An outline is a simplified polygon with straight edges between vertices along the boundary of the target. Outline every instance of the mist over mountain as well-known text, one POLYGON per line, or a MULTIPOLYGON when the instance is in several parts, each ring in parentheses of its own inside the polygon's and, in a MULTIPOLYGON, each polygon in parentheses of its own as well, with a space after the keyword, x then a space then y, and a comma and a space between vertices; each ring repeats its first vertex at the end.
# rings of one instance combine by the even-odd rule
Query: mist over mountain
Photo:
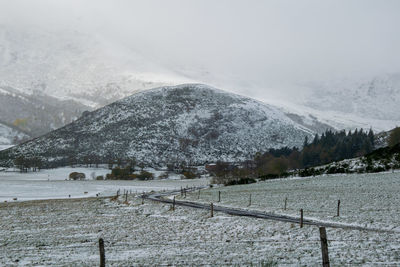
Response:
POLYGON ((11 26, 0 25, 0 87, 10 87, 22 93, 29 94, 40 93, 61 99, 70 99, 90 107, 99 107, 129 95, 136 91, 163 85, 188 81, 170 72, 142 57, 134 51, 94 35, 72 30, 50 30, 33 27, 22 28, 11 26))
MULTIPOLYGON (((0 120, 25 133, 25 138, 40 136, 65 125, 77 119, 82 113, 107 104, 131 94, 136 91, 163 85, 170 84, 181 79, 168 77, 168 71, 157 73, 161 68, 140 57, 133 52, 109 43, 103 39, 76 31, 55 31, 34 27, 23 28, 7 25, 0 25, 0 120)), ((1 135, 0 137, 9 139, 9 136, 1 135)))
MULTIPOLYGON (((0 78, 2 111, 0 119, 11 124, 19 121, 28 123, 14 125, 34 136, 38 136, 57 128, 61 127, 79 117, 83 111, 103 106, 136 92, 159 86, 180 84, 186 82, 200 81, 236 92, 249 91, 248 95, 254 95, 262 89, 260 85, 220 71, 215 73, 204 69, 181 65, 171 65, 165 66, 159 61, 144 56, 135 50, 111 41, 100 36, 81 32, 72 29, 60 31, 36 27, 20 27, 0 24, 0 78), (47 104, 53 107, 48 109, 47 104)), ((397 104, 400 97, 399 74, 387 74, 364 78, 351 78, 302 83, 297 89, 286 90, 276 85, 266 97, 258 93, 257 98, 276 106, 298 123, 320 133, 327 129, 338 129, 373 128, 377 131, 388 130, 398 125, 400 112, 397 104), (276 92, 282 92, 278 97, 276 92)))

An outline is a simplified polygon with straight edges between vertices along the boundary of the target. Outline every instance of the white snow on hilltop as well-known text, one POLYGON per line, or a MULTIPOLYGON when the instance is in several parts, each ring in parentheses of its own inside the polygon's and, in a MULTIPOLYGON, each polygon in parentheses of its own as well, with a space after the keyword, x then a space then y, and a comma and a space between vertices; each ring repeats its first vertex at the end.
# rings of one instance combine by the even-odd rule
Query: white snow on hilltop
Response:
POLYGON ((294 121, 278 109, 274 107, 249 98, 230 93, 200 84, 187 84, 178 86, 158 88, 140 92, 85 115, 76 121, 43 137, 28 142, 12 150, 11 157, 20 154, 35 154, 48 159, 51 154, 59 164, 66 165, 70 156, 81 160, 86 156, 95 155, 105 163, 110 158, 136 158, 138 162, 142 162, 155 165, 184 161, 189 164, 201 165, 207 162, 215 162, 219 160, 230 161, 238 161, 252 158, 258 151, 265 151, 270 148, 301 146, 306 136, 310 138, 315 132, 294 121))

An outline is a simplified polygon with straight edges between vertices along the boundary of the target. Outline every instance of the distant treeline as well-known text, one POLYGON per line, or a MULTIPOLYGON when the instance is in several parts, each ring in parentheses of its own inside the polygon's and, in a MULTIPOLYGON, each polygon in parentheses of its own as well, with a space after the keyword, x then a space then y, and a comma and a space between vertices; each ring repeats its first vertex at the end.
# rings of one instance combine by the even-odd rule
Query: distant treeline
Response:
POLYGON ((356 130, 353 132, 349 131, 348 134, 344 131, 337 132, 327 131, 320 136, 316 135, 310 144, 306 138, 301 155, 301 159, 302 167, 308 167, 321 165, 340 160, 362 156, 373 151, 374 145, 374 134, 371 128, 368 133, 361 130, 356 130))
POLYGON ((346 133, 345 131, 335 132, 328 130, 320 136, 317 133, 311 143, 306 136, 301 152, 297 147, 290 148, 286 147, 278 149, 272 149, 262 154, 257 154, 255 158, 256 165, 260 176, 272 174, 281 174, 289 169, 293 169, 304 168, 322 165, 332 162, 364 155, 371 152, 374 146, 374 134, 372 130, 366 131, 356 129, 353 133, 350 131, 346 133))
POLYGON ((240 179, 247 178, 251 179, 258 178, 265 179, 289 176, 288 171, 322 165, 345 159, 357 157, 367 154, 373 151, 374 145, 374 134, 372 130, 366 131, 357 129, 354 131, 344 131, 336 132, 329 130, 321 135, 316 134, 311 143, 306 136, 302 150, 296 147, 291 148, 287 147, 276 149, 270 149, 263 153, 257 153, 252 161, 248 161, 238 166, 230 166, 226 163, 217 162, 214 173, 217 182, 221 182, 227 184, 231 184, 240 179))

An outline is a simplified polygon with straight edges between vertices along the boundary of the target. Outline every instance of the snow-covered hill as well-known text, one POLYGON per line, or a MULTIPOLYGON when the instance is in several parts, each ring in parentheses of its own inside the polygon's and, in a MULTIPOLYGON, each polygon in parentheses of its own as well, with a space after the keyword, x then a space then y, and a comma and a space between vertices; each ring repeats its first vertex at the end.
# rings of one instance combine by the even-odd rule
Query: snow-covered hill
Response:
POLYGON ((110 158, 132 158, 150 165, 184 161, 191 164, 201 164, 218 160, 231 161, 245 160, 253 156, 257 152, 284 146, 301 146, 306 136, 311 137, 314 132, 296 123, 276 108, 252 99, 233 94, 200 84, 186 84, 173 87, 163 87, 141 92, 84 115, 76 121, 46 135, 6 151, 0 156, 14 158, 20 154, 41 156, 51 160, 58 164, 69 164, 68 160, 75 158, 82 162, 86 158, 94 157, 103 162, 110 158))

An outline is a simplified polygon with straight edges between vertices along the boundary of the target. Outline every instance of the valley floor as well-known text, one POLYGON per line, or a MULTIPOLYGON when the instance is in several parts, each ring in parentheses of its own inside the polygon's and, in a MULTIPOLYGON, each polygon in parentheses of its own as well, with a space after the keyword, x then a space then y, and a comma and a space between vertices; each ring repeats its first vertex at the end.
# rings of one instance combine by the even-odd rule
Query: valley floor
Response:
MULTIPOLYGON (((179 207, 172 212, 169 205, 146 201, 142 206, 141 201, 132 194, 124 205, 122 196, 116 201, 106 198, 67 199, 63 200, 42 200, 0 204, 0 265, 11 266, 31 265, 72 266, 97 266, 99 262, 98 239, 102 237, 105 241, 106 260, 107 266, 163 266, 167 265, 180 266, 216 266, 231 265, 244 266, 276 263, 279 266, 321 266, 321 253, 318 227, 309 226, 302 228, 295 224, 259 219, 229 216, 218 212, 211 219, 208 211, 179 207)), ((400 262, 400 233, 395 228, 390 232, 359 231, 327 228, 331 266, 355 266, 398 266, 400 262)), ((203 190, 200 194, 215 196, 215 190, 203 190)), ((226 190, 234 190, 241 187, 225 187, 226 190)), ((196 198, 196 192, 186 198, 196 198)))
MULTIPOLYGON (((19 201, 51 199, 74 198, 93 197, 97 195, 106 196, 116 195, 117 190, 122 189, 140 193, 153 190, 157 191, 178 189, 182 186, 192 186, 208 184, 208 178, 201 179, 181 180, 180 175, 174 174, 170 174, 169 179, 147 181, 133 180, 93 180, 93 177, 100 175, 104 176, 111 171, 104 166, 99 168, 67 167, 52 169, 47 169, 36 172, 21 173, 17 171, 8 170, 0 171, 0 202, 14 202, 16 198, 19 201), (86 180, 78 181, 72 181, 67 179, 71 172, 81 172, 86 174, 86 180)), ((152 169, 148 169, 157 176, 164 172, 152 169)))

